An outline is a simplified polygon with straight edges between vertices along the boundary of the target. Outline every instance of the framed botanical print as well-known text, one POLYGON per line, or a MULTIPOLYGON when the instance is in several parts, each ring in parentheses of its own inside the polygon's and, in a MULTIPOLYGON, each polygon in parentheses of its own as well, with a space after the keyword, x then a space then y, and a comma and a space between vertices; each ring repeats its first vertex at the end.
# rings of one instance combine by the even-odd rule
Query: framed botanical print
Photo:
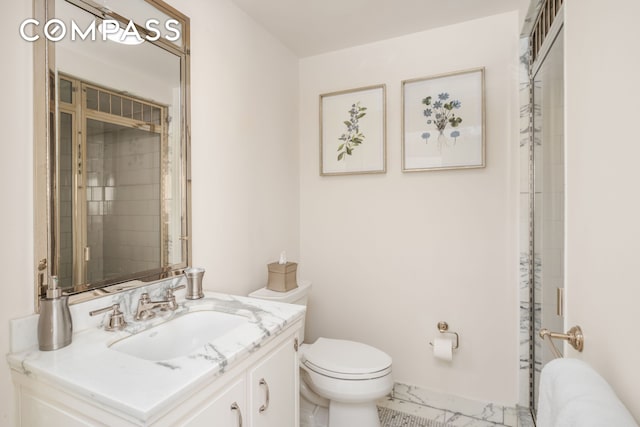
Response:
POLYGON ((386 85, 377 85, 330 93, 320 95, 320 176, 374 173, 386 173, 386 113, 385 109, 386 85))
POLYGON ((403 130, 402 135, 402 172, 470 168, 480 168, 485 166, 485 122, 484 99, 484 68, 475 69, 416 79, 402 81, 403 130))

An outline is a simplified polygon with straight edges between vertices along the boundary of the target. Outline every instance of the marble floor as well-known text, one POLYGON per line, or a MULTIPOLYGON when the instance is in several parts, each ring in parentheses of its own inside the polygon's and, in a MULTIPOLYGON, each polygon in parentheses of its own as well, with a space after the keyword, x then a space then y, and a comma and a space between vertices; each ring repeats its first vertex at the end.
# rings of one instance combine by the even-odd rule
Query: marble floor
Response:
POLYGON ((450 427, 450 425, 414 415, 406 414, 392 409, 379 407, 378 410, 380 419, 381 427, 450 427))
POLYGON ((406 401, 389 398, 386 398, 377 402, 378 407, 389 408, 407 414, 436 421, 442 423, 448 427, 512 427, 505 424, 474 418, 453 412, 406 401))
POLYGON ((397 383, 392 396, 386 397, 377 402, 378 407, 387 408, 417 417, 416 419, 428 419, 448 427, 535 427, 527 408, 512 408, 472 401, 452 396, 442 395, 428 391, 417 389, 397 383))

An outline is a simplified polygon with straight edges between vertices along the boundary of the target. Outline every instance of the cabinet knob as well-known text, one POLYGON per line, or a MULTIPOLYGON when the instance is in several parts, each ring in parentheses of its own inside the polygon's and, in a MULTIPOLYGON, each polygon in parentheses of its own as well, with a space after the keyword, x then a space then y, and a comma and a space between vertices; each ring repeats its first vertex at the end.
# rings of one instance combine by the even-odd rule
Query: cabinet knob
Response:
POLYGON ((265 403, 259 408, 259 413, 263 413, 264 412, 268 409, 269 405, 270 396, 269 387, 267 381, 263 378, 259 380, 259 384, 260 386, 264 386, 266 389, 265 403))
POLYGON ((241 411, 237 402, 233 402, 230 407, 231 411, 237 411, 238 415, 238 426, 241 427, 243 426, 243 422, 242 415, 241 411))

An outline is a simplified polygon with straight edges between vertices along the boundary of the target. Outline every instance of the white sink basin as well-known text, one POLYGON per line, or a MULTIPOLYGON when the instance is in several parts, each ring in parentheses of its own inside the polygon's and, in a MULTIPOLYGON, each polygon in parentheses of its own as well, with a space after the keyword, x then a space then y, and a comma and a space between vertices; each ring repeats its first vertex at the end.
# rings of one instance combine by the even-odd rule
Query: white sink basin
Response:
POLYGON ((243 316, 214 311, 195 311, 181 316, 169 321, 113 343, 109 348, 140 358, 153 361, 167 360, 188 355, 199 348, 249 322, 248 318, 243 316))

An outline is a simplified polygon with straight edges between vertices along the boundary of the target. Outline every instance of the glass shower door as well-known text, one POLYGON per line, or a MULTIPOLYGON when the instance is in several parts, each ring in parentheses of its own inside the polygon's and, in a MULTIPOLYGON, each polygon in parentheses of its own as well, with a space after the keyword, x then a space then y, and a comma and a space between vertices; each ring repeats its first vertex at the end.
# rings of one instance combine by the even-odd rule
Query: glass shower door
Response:
MULTIPOLYGON (((564 58, 563 39, 563 32, 561 28, 539 64, 534 64, 533 123, 533 166, 534 170, 533 189, 533 241, 534 341, 533 408, 537 408, 539 378, 542 367, 555 357, 548 346, 539 336, 540 328, 546 328, 555 332, 564 332, 563 298, 564 292, 564 200, 565 193, 564 166, 564 99, 563 62, 564 58)), ((557 346, 561 352, 563 347, 557 346)))

